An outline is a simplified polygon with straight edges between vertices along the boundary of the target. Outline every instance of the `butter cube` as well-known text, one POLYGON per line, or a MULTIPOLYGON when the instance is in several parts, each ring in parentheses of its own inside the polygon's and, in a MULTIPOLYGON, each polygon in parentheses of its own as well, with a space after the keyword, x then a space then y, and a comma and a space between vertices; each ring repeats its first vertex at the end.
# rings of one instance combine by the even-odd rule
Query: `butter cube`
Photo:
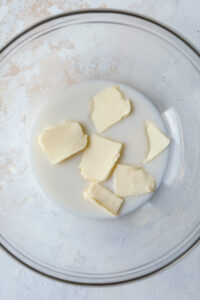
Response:
POLYGON ((107 179, 110 173, 120 156, 121 149, 123 144, 104 137, 96 135, 92 135, 89 140, 89 144, 86 150, 84 151, 82 159, 79 167, 81 171, 81 174, 85 179, 93 181, 103 181, 107 179))
POLYGON ((84 196, 86 198, 94 201, 98 204, 103 207, 112 214, 116 216, 117 215, 118 215, 120 209, 123 203, 123 199, 122 199, 118 197, 113 193, 101 185, 101 184, 94 182, 89 186, 88 190, 85 191, 84 196))
POLYGON ((163 151, 167 148, 170 143, 170 139, 155 126, 152 122, 147 121, 145 122, 146 126, 146 132, 148 139, 149 144, 149 148, 148 152, 144 161, 144 163, 147 163, 154 159, 156 157, 163 151))
POLYGON ((102 132, 111 126, 127 116, 131 111, 131 105, 130 100, 126 99, 125 97, 118 86, 112 86, 107 89, 93 97, 92 102, 93 106, 92 107, 91 118, 98 132, 102 132))
POLYGON ((129 165, 118 164, 115 171, 115 182, 116 194, 121 197, 132 196, 136 196, 152 192, 154 191, 156 187, 156 183, 155 179, 146 172, 142 167, 138 167, 129 165))
POLYGON ((84 149, 87 145, 87 136, 84 132, 81 126, 78 122, 74 121, 68 121, 49 128, 43 131, 40 135, 38 141, 40 146, 43 151, 47 156, 49 160, 52 164, 56 164, 60 162, 78 152, 84 149))

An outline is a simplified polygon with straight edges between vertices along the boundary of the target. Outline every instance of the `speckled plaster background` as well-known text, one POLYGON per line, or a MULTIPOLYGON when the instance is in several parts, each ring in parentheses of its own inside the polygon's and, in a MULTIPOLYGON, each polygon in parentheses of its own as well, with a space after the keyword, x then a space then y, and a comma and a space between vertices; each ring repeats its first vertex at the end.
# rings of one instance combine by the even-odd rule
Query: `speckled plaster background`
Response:
MULTIPOLYGON (((24 300, 40 299, 44 300, 65 299, 107 299, 111 300, 126 299, 152 300, 157 299, 187 299, 200 300, 200 246, 189 255, 173 267, 149 279, 124 286, 105 288, 90 288, 74 286, 51 280, 40 275, 26 268, 12 258, 2 249, 0 249, 0 300, 24 300)), ((134 0, 90 0, 86 1, 76 0, 33 1, 29 0, 0 0, 0 48, 14 36, 28 26, 48 16, 76 9, 93 8, 118 8, 138 12, 154 18, 170 26, 188 38, 194 45, 200 49, 200 0, 134 0)), ((12 73, 17 71, 13 68, 12 73)))

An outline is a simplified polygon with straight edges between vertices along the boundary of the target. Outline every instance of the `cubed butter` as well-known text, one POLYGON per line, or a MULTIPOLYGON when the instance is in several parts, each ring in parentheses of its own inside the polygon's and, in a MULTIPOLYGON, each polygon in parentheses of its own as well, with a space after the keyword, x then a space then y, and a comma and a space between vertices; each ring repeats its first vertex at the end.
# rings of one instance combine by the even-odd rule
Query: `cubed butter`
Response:
POLYGON ((39 144, 41 148, 47 156, 49 160, 53 165, 60 162, 85 148, 87 144, 87 136, 84 132, 81 126, 78 122, 74 121, 68 121, 63 123, 62 123, 52 127, 48 128, 41 133, 38 140, 39 144))
POLYGON ((149 121, 147 121, 145 122, 146 126, 146 132, 148 139, 149 148, 145 160, 144 158, 144 163, 147 163, 154 159, 156 157, 169 146, 170 142, 170 139, 163 133, 151 122, 149 121))
POLYGON ((93 182, 89 187, 84 193, 84 197, 91 200, 95 201, 98 204, 103 207, 109 212, 114 215, 118 215, 120 209, 123 203, 123 199, 120 198, 97 182, 93 182))
POLYGON ((131 105, 130 100, 126 99, 125 97, 118 86, 111 86, 102 92, 93 97, 92 102, 92 107, 91 118, 98 132, 102 132, 111 126, 127 116, 131 111, 131 105))
POLYGON ((136 196, 152 192, 154 191, 156 187, 156 183, 155 179, 151 176, 141 167, 134 166, 121 164, 118 164, 115 170, 115 175, 114 173, 115 180, 115 184, 116 194, 121 197, 132 196, 136 196))
POLYGON ((107 179, 113 168, 120 156, 122 145, 121 143, 101 136, 96 135, 92 135, 89 140, 89 145, 85 150, 81 162, 79 166, 81 174, 85 179, 93 181, 103 181, 107 179))

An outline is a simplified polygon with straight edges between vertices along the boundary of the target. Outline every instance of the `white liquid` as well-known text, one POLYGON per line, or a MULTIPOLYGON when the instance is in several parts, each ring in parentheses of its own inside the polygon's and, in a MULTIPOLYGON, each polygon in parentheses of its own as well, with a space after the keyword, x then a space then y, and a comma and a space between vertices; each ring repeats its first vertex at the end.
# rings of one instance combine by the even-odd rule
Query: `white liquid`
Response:
MULTIPOLYGON (((112 217, 103 209, 89 201, 83 199, 83 191, 88 187, 89 183, 81 177, 78 167, 82 156, 82 152, 57 165, 51 165, 45 155, 41 150, 38 143, 38 135, 45 129, 58 123, 69 120, 76 120, 83 124, 88 134, 96 133, 95 128, 90 118, 90 99, 95 95, 113 84, 119 85, 124 94, 132 101, 133 111, 128 117, 113 126, 101 134, 107 137, 111 138, 124 144, 124 149, 119 161, 120 163, 141 165, 148 149, 148 143, 145 131, 145 126, 144 122, 147 120, 151 121, 156 125, 164 132, 166 132, 161 116, 157 110, 148 99, 136 90, 125 85, 107 81, 95 80, 85 82, 72 86, 47 103, 38 116, 33 129, 31 137, 30 150, 30 159, 33 171, 39 185, 48 197, 67 210, 77 215, 82 216, 96 218, 101 218, 112 217)), ((168 158, 168 150, 166 150, 151 162, 144 165, 145 169, 156 178, 157 188, 161 182, 165 171, 168 158)), ((143 196, 125 198, 125 202, 121 210, 120 215, 127 214, 135 209, 154 195, 154 193, 142 195, 143 196)), ((114 191, 114 185, 113 174, 110 179, 103 184, 114 191)))

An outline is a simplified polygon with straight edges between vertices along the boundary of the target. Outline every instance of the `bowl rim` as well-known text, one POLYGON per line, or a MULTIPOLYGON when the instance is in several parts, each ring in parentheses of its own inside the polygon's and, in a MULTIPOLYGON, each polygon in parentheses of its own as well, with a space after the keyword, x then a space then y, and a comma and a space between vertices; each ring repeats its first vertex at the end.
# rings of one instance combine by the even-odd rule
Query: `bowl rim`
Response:
POLYGON ((122 15, 139 18, 140 19, 147 21, 160 27, 167 31, 179 39, 183 42, 200 57, 200 49, 197 47, 183 35, 170 26, 159 21, 158 21, 152 17, 147 16, 144 14, 137 13, 128 11, 129 10, 113 9, 103 9, 98 8, 94 9, 89 9, 71 10, 73 11, 58 14, 48 17, 45 18, 40 21, 36 22, 32 25, 23 30, 8 41, 4 46, 0 48, 0 54, 1 54, 12 44, 27 33, 40 26, 54 20, 64 17, 69 17, 75 15, 87 14, 96 13, 107 14, 112 13, 122 15))
MULTIPOLYGON (((29 269, 46 277, 63 282, 76 285, 89 286, 105 286, 118 285, 125 284, 144 279, 157 274, 164 270, 173 265, 181 259, 186 255, 190 253, 196 246, 200 244, 200 236, 196 238, 192 244, 185 250, 172 260, 159 268, 155 270, 134 278, 127 279, 123 279, 117 282, 105 282, 101 283, 85 282, 71 280, 67 279, 63 279, 46 272, 45 268, 42 265, 40 268, 38 263, 33 261, 18 250, 13 247, 10 242, 5 239, 0 232, 0 245, 5 252, 6 252, 19 262, 29 269)), ((1 61, 1 55, 14 43, 26 34, 38 27, 51 21, 64 17, 68 17, 76 15, 89 14, 95 13, 104 14, 115 14, 138 18, 151 23, 167 31, 180 40, 187 46, 200 58, 200 50, 181 34, 176 31, 169 26, 151 17, 147 17, 146 15, 119 9, 100 9, 87 9, 75 10, 59 14, 45 18, 40 21, 33 24, 8 41, 4 46, 0 48, 0 63, 1 61)))

